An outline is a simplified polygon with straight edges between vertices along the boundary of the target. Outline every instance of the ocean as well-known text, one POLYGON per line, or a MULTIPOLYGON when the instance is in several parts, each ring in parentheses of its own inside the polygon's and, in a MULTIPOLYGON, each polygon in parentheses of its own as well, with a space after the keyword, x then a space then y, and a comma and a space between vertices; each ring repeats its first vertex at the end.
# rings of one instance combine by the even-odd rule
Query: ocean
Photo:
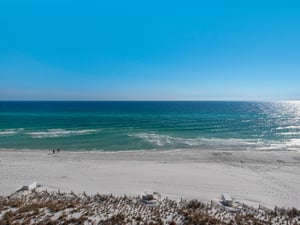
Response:
POLYGON ((155 150, 191 149, 202 150, 232 150, 236 151, 251 150, 255 151, 264 150, 274 151, 287 150, 299 151, 300 147, 300 102, 249 102, 227 101, 0 101, 0 149, 37 150, 50 150, 59 148, 68 151, 102 151, 155 150))

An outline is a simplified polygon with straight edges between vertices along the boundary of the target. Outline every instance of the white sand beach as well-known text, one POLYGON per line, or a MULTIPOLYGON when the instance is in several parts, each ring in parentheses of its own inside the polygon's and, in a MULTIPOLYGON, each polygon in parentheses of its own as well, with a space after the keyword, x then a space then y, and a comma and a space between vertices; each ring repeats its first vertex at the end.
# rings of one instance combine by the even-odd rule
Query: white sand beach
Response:
POLYGON ((95 193, 121 195, 125 194, 132 195, 137 195, 147 191, 155 191, 166 197, 173 199, 178 199, 182 198, 191 199, 195 198, 207 202, 224 192, 228 193, 237 200, 255 206, 259 204, 269 207, 279 206, 300 208, 300 154, 292 151, 266 152, 245 151, 229 152, 198 150, 150 151, 115 152, 70 152, 62 151, 56 155, 49 151, 30 151, 0 150, 0 195, 7 195, 17 190, 20 186, 29 184, 35 181, 48 188, 67 192, 71 191, 80 193, 84 191, 89 194, 95 193))

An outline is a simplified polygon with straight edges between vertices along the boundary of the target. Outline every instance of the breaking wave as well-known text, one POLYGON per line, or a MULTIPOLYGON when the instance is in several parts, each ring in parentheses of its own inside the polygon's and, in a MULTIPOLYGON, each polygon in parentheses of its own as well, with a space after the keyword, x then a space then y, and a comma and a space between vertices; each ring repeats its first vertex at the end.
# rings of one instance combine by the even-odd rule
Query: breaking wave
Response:
POLYGON ((82 135, 86 135, 98 132, 99 130, 94 129, 78 130, 73 130, 55 129, 50 129, 46 131, 34 132, 30 132, 26 134, 31 135, 32 138, 52 138, 65 137, 82 135))
POLYGON ((138 133, 129 135, 130 136, 138 138, 150 144, 154 147, 163 148, 203 148, 229 150, 284 150, 296 150, 300 148, 300 139, 288 139, 284 141, 269 140, 255 139, 246 139, 224 138, 206 138, 202 137, 194 138, 172 137, 173 136, 159 134, 155 133, 138 133))
POLYGON ((164 135, 153 133, 139 133, 130 135, 131 136, 139 138, 149 143, 158 147, 173 147, 177 148, 187 147, 191 148, 196 147, 220 147, 224 148, 235 147, 246 147, 244 146, 250 147, 255 145, 255 143, 250 140, 239 139, 235 139, 231 138, 230 139, 212 138, 193 138, 173 137, 168 135, 164 135))
POLYGON ((23 128, 19 128, 17 129, 10 129, 0 130, 0 136, 12 136, 23 130, 23 128))

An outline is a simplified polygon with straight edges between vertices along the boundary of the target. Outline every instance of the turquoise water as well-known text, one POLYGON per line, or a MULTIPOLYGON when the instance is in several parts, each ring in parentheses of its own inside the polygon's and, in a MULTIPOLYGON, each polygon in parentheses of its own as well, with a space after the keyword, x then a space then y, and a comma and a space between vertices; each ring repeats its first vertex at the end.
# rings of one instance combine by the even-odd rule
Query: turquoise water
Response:
POLYGON ((219 102, 215 101, 181 102, 172 101, 168 102, 133 102, 101 101, 99 102, 0 102, 0 149, 36 149, 47 150, 55 148, 66 150, 94 150, 105 151, 138 150, 203 149, 234 150, 300 150, 300 102, 219 102))

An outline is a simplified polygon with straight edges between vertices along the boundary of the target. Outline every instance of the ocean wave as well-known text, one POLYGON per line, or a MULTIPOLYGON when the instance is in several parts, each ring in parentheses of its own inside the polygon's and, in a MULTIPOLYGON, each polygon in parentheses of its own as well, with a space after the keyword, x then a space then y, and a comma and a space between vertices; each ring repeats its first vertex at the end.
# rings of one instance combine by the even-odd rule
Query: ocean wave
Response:
POLYGON ((300 139, 294 138, 282 140, 275 140, 253 139, 224 138, 208 138, 204 137, 192 138, 174 137, 167 135, 160 134, 154 133, 138 133, 136 134, 131 134, 130 136, 142 139, 142 140, 151 144, 155 147, 162 148, 175 148, 173 149, 182 148, 194 148, 231 150, 294 150, 299 150, 300 146, 300 139))
POLYGON ((158 147, 185 147, 183 146, 190 147, 205 147, 203 146, 210 147, 221 147, 223 148, 236 146, 235 147, 243 147, 247 146, 248 147, 253 146, 257 144, 257 141, 253 142, 253 140, 228 138, 229 139, 223 138, 225 139, 219 138, 205 138, 201 137, 197 138, 192 138, 172 137, 172 136, 153 133, 139 133, 130 135, 131 136, 139 138, 145 141, 158 147))
POLYGON ((25 129, 21 128, 18 128, 16 129, 10 129, 0 130, 0 136, 10 136, 14 135, 23 130, 25 129))
POLYGON ((259 150, 264 150, 275 151, 286 150, 299 151, 300 147, 300 139, 295 139, 291 138, 293 139, 287 139, 283 141, 277 140, 276 142, 275 140, 271 141, 265 141, 260 145, 258 145, 256 149, 259 150))
POLYGON ((157 146, 164 146, 164 145, 173 143, 173 141, 174 141, 172 137, 167 135, 162 135, 151 133, 140 133, 136 134, 128 135, 131 136, 143 139, 144 140, 149 143, 153 144, 157 146))
POLYGON ((77 130, 73 130, 55 129, 50 129, 46 131, 34 132, 30 132, 26 134, 30 135, 33 138, 52 138, 65 137, 82 135, 86 135, 98 132, 99 130, 100 129, 95 129, 77 130))
POLYGON ((293 125, 289 126, 282 126, 275 128, 278 130, 285 130, 289 129, 296 130, 300 129, 300 126, 296 125, 293 125))
POLYGON ((284 136, 287 135, 300 135, 300 131, 296 132, 289 131, 291 132, 281 132, 277 134, 282 135, 284 136))

